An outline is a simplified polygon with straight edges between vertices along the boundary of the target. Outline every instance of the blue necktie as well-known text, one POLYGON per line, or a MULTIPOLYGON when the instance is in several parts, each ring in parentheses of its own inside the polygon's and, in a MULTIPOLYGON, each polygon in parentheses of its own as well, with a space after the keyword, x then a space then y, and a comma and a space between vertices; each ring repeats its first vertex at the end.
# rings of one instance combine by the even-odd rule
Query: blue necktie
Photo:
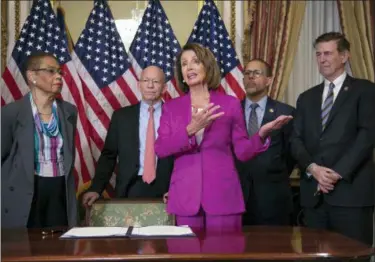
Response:
POLYGON ((335 87, 336 86, 332 83, 330 83, 329 86, 329 90, 326 98, 323 104, 322 109, 321 117, 322 119, 322 130, 324 130, 329 116, 331 110, 333 105, 333 101, 334 95, 333 90, 335 87))
POLYGON ((260 106, 256 103, 254 103, 250 105, 251 110, 248 122, 248 135, 251 136, 255 134, 258 130, 259 128, 258 124, 258 120, 256 110, 257 106, 258 107, 260 106))

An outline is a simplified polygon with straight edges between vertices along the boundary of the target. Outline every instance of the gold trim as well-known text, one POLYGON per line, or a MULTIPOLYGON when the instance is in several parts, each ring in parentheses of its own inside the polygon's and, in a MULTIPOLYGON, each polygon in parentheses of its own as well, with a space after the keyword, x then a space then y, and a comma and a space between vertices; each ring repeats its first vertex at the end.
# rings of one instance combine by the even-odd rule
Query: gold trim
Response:
POLYGON ((16 42, 17 41, 20 34, 20 0, 15 0, 15 38, 14 42, 16 42))
POLYGON ((0 72, 2 76, 5 69, 7 60, 7 56, 8 38, 8 4, 7 6, 8 1, 1 0, 1 48, 1 68, 0 72))
POLYGON ((231 23, 231 29, 230 33, 233 46, 235 46, 236 42, 236 0, 231 0, 230 5, 231 3, 231 14, 230 19, 231 23))

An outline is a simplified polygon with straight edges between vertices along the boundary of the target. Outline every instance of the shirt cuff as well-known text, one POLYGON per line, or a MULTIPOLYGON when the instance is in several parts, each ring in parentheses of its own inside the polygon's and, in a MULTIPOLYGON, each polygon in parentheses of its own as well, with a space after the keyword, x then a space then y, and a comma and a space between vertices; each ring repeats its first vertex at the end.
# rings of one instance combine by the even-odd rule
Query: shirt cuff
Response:
POLYGON ((309 165, 308 166, 306 169, 306 173, 307 177, 310 178, 312 177, 312 174, 309 172, 307 170, 309 170, 310 167, 314 164, 316 163, 312 163, 309 165))

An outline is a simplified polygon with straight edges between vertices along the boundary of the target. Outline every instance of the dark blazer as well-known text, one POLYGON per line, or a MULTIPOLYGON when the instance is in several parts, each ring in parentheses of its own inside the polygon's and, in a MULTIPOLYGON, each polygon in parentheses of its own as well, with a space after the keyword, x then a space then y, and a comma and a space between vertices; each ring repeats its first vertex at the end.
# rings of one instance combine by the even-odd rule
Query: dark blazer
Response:
MULTIPOLYGON (((259 207, 262 211, 263 216, 268 217, 279 211, 288 212, 292 212, 292 201, 291 190, 289 184, 289 177, 294 167, 295 162, 291 156, 290 149, 290 138, 293 127, 292 121, 281 129, 271 133, 271 144, 267 150, 253 159, 245 162, 237 161, 237 167, 240 177, 245 201, 247 202, 249 198, 250 190, 254 190, 254 194, 259 201, 259 207)), ((276 119, 279 115, 294 115, 295 110, 292 106, 279 102, 268 97, 264 115, 261 126, 276 119)), ((244 110, 245 100, 242 100, 242 106, 244 110)))
MULTIPOLYGON (((118 173, 116 177, 115 198, 127 197, 129 188, 138 175, 140 159, 139 158, 140 153, 139 150, 140 145, 139 136, 140 102, 138 104, 122 108, 117 110, 113 113, 104 146, 97 164, 94 178, 91 186, 88 191, 93 191, 101 194, 105 188, 113 172, 118 159, 118 173)), ((154 197, 161 197, 164 193, 168 192, 171 173, 173 168, 173 157, 158 159, 156 174, 156 178, 152 184, 151 183, 154 197)))
POLYGON ((338 181, 333 191, 328 194, 324 194, 324 198, 327 203, 332 205, 353 207, 372 206, 375 200, 374 187, 375 170, 373 160, 373 155, 375 128, 375 84, 366 80, 354 78, 347 76, 337 97, 332 108, 324 131, 322 131, 321 116, 322 95, 324 87, 323 83, 312 88, 301 94, 297 101, 297 107, 292 138, 292 152, 298 163, 301 170, 301 180, 300 185, 302 206, 311 207, 315 206, 319 199, 313 195, 317 188, 317 181, 313 178, 306 175, 306 169, 312 162, 335 170, 343 179, 338 181))
MULTIPOLYGON (((26 226, 31 207, 34 191, 34 120, 28 94, 21 99, 2 107, 1 112, 1 170, 2 216, 1 227, 7 227, 26 226)), ((57 100, 56 99, 63 140, 64 164, 66 183, 66 194, 68 221, 69 226, 76 226, 78 221, 76 191, 75 190, 75 181, 73 173, 75 153, 74 140, 77 118, 77 110, 75 106, 65 101, 57 100)))

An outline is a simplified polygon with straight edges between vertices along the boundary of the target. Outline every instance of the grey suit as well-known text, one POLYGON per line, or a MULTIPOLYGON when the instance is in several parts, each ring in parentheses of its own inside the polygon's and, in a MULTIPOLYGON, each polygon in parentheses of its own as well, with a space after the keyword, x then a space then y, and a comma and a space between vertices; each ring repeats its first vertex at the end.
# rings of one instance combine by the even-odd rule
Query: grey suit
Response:
MULTIPOLYGON (((34 190, 34 120, 28 94, 21 99, 13 103, 4 106, 1 111, 1 189, 2 194, 1 227, 15 227, 26 226, 33 198, 34 190)), ((66 197, 68 220, 69 226, 76 226, 78 221, 77 202, 75 188, 75 182, 73 174, 74 160, 75 151, 74 146, 74 136, 76 128, 77 116, 77 109, 71 104, 57 99, 58 116, 60 121, 61 133, 64 141, 63 146, 65 178, 66 180, 66 197)))

